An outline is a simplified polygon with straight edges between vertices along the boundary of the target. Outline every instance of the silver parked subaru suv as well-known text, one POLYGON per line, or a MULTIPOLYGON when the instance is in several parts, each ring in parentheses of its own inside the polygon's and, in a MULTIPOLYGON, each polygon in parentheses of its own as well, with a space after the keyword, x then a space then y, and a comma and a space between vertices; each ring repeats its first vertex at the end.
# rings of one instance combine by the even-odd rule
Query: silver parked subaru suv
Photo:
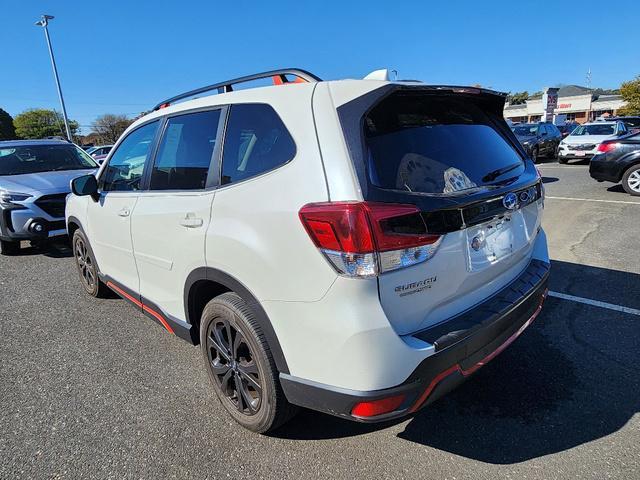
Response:
POLYGON ((21 240, 40 240, 66 234, 66 227, 64 219, 66 198, 70 191, 70 181, 78 176, 94 172, 97 166, 94 160, 81 149, 72 143, 59 140, 16 140, 0 142, 0 253, 5 254, 14 254, 18 252, 21 240))

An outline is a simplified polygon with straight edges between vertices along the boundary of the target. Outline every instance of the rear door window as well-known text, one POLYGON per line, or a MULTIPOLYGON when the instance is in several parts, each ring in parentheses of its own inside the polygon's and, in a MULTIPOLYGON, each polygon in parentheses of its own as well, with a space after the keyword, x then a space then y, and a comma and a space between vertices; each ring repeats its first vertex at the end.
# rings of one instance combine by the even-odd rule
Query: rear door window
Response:
POLYGON ((365 134, 368 151, 368 167, 370 179, 373 184, 381 188, 431 194, 452 194, 503 181, 519 176, 524 170, 524 162, 518 152, 498 131, 493 121, 479 105, 451 96, 414 93, 396 93, 383 100, 365 116, 365 134))
POLYGON ((217 139, 218 126, 221 114, 221 110, 211 110, 170 117, 167 122, 163 137, 160 144, 153 169, 151 173, 150 190, 190 190, 205 189, 217 139))
POLYGON ((295 156, 296 150, 295 144, 287 129, 273 108, 265 104, 240 104, 232 106, 225 136, 222 165, 222 184, 229 184, 247 179, 274 169, 289 162, 295 156))

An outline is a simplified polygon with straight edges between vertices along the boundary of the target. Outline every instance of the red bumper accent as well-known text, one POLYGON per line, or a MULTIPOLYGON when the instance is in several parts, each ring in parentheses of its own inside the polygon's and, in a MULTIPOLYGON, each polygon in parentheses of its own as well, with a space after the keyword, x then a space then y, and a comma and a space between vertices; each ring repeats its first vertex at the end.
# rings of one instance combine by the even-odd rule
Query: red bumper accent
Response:
POLYGON ((547 295, 548 290, 545 291, 536 310, 526 322, 515 332, 509 337, 495 350, 478 362, 469 368, 465 369, 458 364, 455 364, 439 374, 432 380, 423 393, 409 410, 409 414, 417 411, 425 402, 440 382, 453 373, 458 372, 464 376, 469 376, 485 365, 502 352, 522 334, 525 329, 531 325, 541 310, 544 301, 547 295))

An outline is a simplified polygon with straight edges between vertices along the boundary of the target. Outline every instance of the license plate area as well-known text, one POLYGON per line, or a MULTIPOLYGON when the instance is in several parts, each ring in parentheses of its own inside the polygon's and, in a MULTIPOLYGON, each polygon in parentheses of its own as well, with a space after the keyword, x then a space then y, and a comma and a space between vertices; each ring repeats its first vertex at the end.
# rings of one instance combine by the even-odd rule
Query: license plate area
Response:
POLYGON ((509 257, 514 253, 525 247, 529 242, 530 236, 521 211, 516 211, 500 218, 475 226, 471 227, 466 230, 468 268, 470 272, 482 270, 509 257))
POLYGON ((574 152, 576 156, 581 157, 585 156, 586 154, 586 152, 584 151, 576 151, 574 152))

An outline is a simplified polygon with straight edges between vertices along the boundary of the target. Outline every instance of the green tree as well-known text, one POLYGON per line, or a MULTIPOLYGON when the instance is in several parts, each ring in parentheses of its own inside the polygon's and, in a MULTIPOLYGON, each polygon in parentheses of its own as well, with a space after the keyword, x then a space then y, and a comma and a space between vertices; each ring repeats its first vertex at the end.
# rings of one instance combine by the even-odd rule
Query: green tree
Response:
POLYGON ((522 104, 526 102, 526 101, 529 97, 529 93, 526 91, 522 91, 524 92, 516 92, 512 94, 510 92, 507 98, 508 102, 512 105, 522 104))
POLYGON ((125 115, 105 114, 104 115, 97 117, 92 124, 92 133, 96 134, 99 139, 100 143, 107 143, 112 144, 116 142, 120 136, 132 122, 125 115))
POLYGON ((15 128, 14 126, 13 119, 9 113, 0 108, 0 140, 11 140, 16 138, 15 128))
POLYGON ((617 112, 621 115, 636 115, 640 114, 640 74, 633 80, 621 84, 620 91, 621 95, 626 102, 626 106, 622 108, 617 112))
MULTIPOLYGON (((15 132, 18 137, 26 139, 34 139, 43 138, 51 136, 59 136, 66 137, 63 117, 60 113, 54 110, 42 109, 29 109, 17 115, 14 120, 15 132)), ((72 136, 75 134, 79 127, 76 121, 70 120, 69 124, 72 136)))

